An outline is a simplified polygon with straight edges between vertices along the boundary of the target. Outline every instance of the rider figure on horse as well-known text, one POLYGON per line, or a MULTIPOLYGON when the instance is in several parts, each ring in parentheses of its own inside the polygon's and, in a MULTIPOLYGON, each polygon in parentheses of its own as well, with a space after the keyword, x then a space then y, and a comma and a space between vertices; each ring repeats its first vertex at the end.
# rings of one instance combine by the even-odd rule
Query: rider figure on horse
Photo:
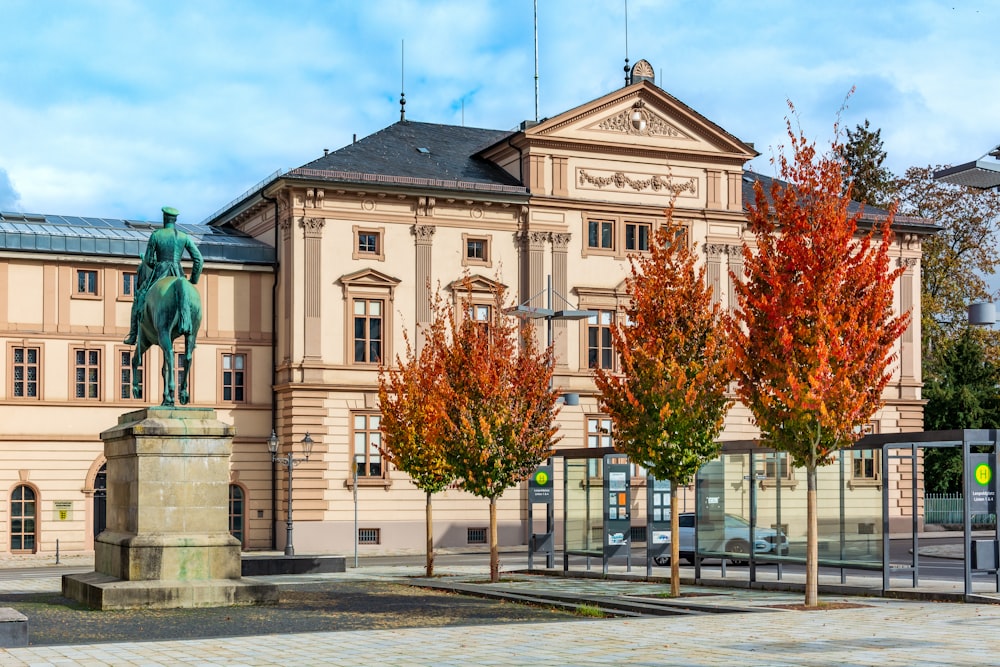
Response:
POLYGON ((163 228, 156 230, 149 239, 144 255, 137 272, 137 285, 131 312, 130 330, 124 344, 135 345, 147 295, 151 286, 162 277, 169 276, 186 277, 180 263, 185 249, 194 261, 190 280, 191 284, 197 284, 202 271, 203 261, 201 254, 193 240, 187 234, 176 229, 175 225, 179 212, 171 207, 163 207, 163 228))

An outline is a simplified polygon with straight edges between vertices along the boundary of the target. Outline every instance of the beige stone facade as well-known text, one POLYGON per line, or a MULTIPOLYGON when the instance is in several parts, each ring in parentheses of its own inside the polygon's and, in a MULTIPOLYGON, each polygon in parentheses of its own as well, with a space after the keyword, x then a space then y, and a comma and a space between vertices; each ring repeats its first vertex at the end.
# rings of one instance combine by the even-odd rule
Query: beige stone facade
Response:
MULTIPOLYGON (((703 259, 716 300, 733 307, 732 276, 741 274, 741 244, 746 241, 744 197, 754 176, 743 169, 755 150, 647 80, 636 83, 548 119, 508 132, 402 122, 272 180, 208 221, 216 229, 237 230, 274 249, 275 265, 208 261, 200 289, 206 313, 195 354, 193 403, 217 408, 220 419, 236 423, 232 476, 242 492, 245 548, 283 547, 285 469, 273 469, 264 443, 273 426, 287 454, 308 432, 317 442, 309 461, 296 466, 294 484, 295 551, 348 553, 355 546, 355 496, 362 553, 420 551, 423 547, 424 496, 398 471, 389 469, 372 444, 378 441, 377 366, 402 351, 402 332, 430 319, 428 299, 435 285, 457 300, 452 284, 469 274, 483 294, 479 315, 486 316, 490 281, 503 282, 520 301, 543 307, 550 276, 558 308, 578 307, 600 311, 592 321, 553 322, 557 387, 580 395, 579 405, 565 405, 558 417, 563 448, 609 445, 591 377, 592 364, 614 365, 606 328, 620 313, 629 254, 643 251, 672 199, 703 259), (223 363, 245 354, 245 394, 242 401, 225 400, 223 363)), ((38 505, 37 550, 79 551, 93 549, 93 482, 103 456, 98 434, 116 422, 117 414, 151 402, 121 398, 119 358, 130 304, 116 289, 132 266, 120 258, 5 251, 0 256, 0 327, 7 358, 2 374, 0 468, 0 526, 11 527, 11 492, 21 484, 33 489, 38 505), (14 352, 30 349, 40 354, 38 397, 13 395, 14 352), (97 397, 75 398, 76 353, 98 351, 100 384, 97 397), (99 293, 83 297, 74 294, 78 269, 97 271, 99 293)), ((891 253, 907 269, 897 285, 897 308, 913 312, 913 324, 899 344, 894 376, 872 428, 883 433, 922 429, 919 333, 920 241, 934 229, 921 220, 902 220, 891 253)), ((436 538, 442 547, 478 543, 488 519, 488 502, 451 489, 435 499, 436 538)), ((501 543, 526 543, 526 491, 514 488, 499 501, 501 543)), ((726 423, 723 439, 748 439, 756 434, 747 411, 737 404, 726 423)), ((147 373, 147 396, 158 396, 160 378, 147 373)), ((160 367, 154 349, 146 367, 160 367)))

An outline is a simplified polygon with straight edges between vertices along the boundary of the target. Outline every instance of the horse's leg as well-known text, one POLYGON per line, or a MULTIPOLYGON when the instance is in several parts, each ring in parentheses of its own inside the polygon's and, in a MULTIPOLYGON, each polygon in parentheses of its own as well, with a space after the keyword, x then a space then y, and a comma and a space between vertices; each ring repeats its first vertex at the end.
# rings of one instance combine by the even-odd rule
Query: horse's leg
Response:
POLYGON ((162 406, 174 406, 175 387, 174 372, 174 356, 172 342, 170 335, 169 326, 164 326, 162 329, 158 327, 158 344, 163 352, 164 356, 164 362, 161 367, 164 387, 163 396, 162 406))
POLYGON ((142 398, 139 374, 139 369, 144 351, 148 348, 149 342, 140 330, 137 335, 136 346, 131 360, 132 378, 132 397, 136 399, 142 398))
POLYGON ((189 383, 193 352, 195 345, 195 333, 185 334, 184 338, 185 342, 184 359, 185 366, 183 379, 179 389, 180 403, 186 405, 189 401, 189 383))

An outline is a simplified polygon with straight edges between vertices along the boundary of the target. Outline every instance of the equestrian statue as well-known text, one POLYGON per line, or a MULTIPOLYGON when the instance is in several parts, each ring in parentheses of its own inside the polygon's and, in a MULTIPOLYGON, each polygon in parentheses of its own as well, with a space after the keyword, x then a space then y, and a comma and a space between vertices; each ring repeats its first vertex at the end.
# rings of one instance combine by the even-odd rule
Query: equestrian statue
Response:
POLYGON ((192 358, 202 314, 200 296, 194 285, 198 283, 203 267, 203 259, 194 241, 185 233, 176 229, 176 222, 179 212, 172 207, 163 207, 163 227, 152 233, 137 271, 137 285, 132 308, 129 333, 123 343, 136 346, 131 361, 133 398, 141 398, 139 369, 144 352, 155 343, 163 352, 161 371, 164 386, 162 406, 174 406, 176 388, 180 404, 188 404, 190 395, 189 382, 192 358), (175 387, 175 356, 173 352, 173 341, 180 336, 184 337, 184 366, 179 387, 175 387), (193 262, 190 281, 186 278, 180 262, 186 250, 193 262))

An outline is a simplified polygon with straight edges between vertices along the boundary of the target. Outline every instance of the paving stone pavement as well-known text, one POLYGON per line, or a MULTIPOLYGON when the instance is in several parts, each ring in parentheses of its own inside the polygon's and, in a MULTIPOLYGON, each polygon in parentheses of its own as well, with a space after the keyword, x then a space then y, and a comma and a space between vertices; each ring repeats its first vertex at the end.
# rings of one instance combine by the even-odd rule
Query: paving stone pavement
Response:
MULTIPOLYGON (((685 586, 683 591, 698 594, 689 601, 709 604, 713 598, 730 607, 744 607, 748 613, 737 613, 501 625, 288 634, 176 641, 130 642, 0 649, 0 666, 123 665, 421 665, 446 667, 548 665, 885 665, 997 665, 996 650, 989 639, 1000 629, 1000 605, 892 600, 831 594, 820 597, 824 603, 851 602, 851 608, 828 608, 817 611, 794 611, 773 606, 801 602, 801 593, 685 586)), ((587 595, 655 594, 668 588, 663 583, 509 575, 499 587, 522 592, 541 591, 587 595)), ((352 568, 342 574, 260 577, 276 583, 299 584, 330 578, 412 581, 422 572, 418 566, 352 568)), ((59 578, 32 571, 28 577, 3 580, 4 590, 58 591, 59 578)), ((454 567, 438 569, 447 579, 483 585, 483 568, 454 567)))

